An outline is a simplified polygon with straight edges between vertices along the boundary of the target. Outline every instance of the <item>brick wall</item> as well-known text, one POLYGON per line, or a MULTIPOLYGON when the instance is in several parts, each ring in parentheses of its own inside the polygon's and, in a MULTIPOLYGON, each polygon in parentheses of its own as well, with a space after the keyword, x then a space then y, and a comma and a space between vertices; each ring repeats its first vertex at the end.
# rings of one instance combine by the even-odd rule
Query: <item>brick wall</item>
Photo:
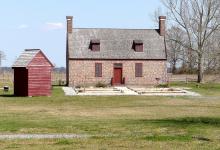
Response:
POLYGON ((123 76, 126 79, 125 84, 130 85, 153 85, 157 84, 156 78, 160 78, 161 79, 160 83, 165 83, 167 80, 166 61, 159 60, 157 61, 125 61, 127 60, 121 61, 108 61, 102 60, 104 61, 86 60, 70 60, 69 63, 69 84, 70 86, 83 85, 85 84, 86 86, 90 85, 94 85, 99 82, 105 83, 106 84, 110 84, 113 73, 114 63, 122 63, 123 65, 123 76), (143 63, 143 77, 135 77, 135 63, 143 63), (102 77, 95 77, 95 63, 102 63, 102 77))

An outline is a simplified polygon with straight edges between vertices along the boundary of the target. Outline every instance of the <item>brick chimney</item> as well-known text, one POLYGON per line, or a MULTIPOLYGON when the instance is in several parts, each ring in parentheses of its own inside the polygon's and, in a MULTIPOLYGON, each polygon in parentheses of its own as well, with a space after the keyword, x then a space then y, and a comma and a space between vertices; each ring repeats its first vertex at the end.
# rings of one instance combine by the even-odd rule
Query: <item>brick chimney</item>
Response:
POLYGON ((160 16, 159 19, 159 32, 160 36, 165 36, 166 30, 165 21, 166 23, 166 16, 160 16))
POLYGON ((72 32, 73 28, 72 30, 73 26, 73 16, 68 16, 66 17, 67 21, 67 33, 72 33, 72 32))

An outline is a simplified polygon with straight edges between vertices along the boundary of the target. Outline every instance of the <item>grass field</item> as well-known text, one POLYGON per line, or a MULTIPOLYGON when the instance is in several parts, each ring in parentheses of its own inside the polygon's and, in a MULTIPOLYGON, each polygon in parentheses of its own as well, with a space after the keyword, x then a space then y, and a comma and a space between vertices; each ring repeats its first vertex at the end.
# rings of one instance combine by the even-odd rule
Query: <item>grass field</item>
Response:
POLYGON ((173 83, 172 86, 178 86, 191 87, 193 91, 199 92, 203 96, 199 97, 148 97, 138 96, 94 97, 65 97, 60 87, 53 87, 53 97, 18 98, 7 95, 0 97, 0 134, 7 134, 34 133, 70 133, 88 135, 92 136, 84 139, 73 139, 15 140, 4 140, 0 141, 0 149, 33 150, 42 150, 46 149, 61 150, 84 149, 98 149, 102 150, 113 149, 168 149, 220 149, 220 84, 211 84, 197 85, 194 83, 187 84, 181 83, 173 83))

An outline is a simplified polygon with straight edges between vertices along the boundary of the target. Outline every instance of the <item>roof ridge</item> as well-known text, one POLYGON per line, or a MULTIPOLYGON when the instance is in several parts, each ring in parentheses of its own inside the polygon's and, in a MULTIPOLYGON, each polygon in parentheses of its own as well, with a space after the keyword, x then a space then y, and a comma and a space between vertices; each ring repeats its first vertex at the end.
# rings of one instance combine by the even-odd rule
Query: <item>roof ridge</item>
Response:
POLYGON ((41 49, 25 49, 25 51, 41 51, 41 49))

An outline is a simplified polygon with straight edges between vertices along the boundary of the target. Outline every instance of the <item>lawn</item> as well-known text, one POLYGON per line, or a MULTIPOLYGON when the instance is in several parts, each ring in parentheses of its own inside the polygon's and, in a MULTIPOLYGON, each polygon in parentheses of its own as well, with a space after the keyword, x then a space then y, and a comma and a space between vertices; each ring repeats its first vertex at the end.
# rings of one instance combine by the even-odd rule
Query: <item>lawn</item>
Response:
POLYGON ((90 149, 98 149, 102 150, 113 149, 176 149, 220 149, 220 84, 208 84, 198 85, 194 83, 187 84, 181 83, 172 83, 172 86, 178 86, 191 87, 193 91, 199 92, 203 96, 199 97, 158 97, 130 96, 100 97, 65 97, 60 87, 53 87, 53 97, 42 97, 24 98, 12 97, 8 95, 0 97, 0 134, 7 134, 32 133, 72 133, 76 134, 89 135, 89 138, 75 139, 14 140, 4 140, 0 141, 0 149, 6 149, 27 150, 25 149, 38 150, 51 149, 55 150, 90 149))

